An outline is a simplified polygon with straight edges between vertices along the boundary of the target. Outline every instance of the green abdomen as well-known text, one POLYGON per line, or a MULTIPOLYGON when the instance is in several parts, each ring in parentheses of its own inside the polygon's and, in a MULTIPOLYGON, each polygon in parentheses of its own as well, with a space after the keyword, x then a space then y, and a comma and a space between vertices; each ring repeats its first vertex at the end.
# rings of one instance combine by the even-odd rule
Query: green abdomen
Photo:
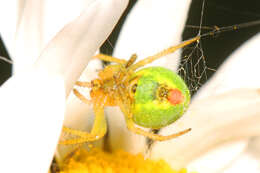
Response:
MULTIPOLYGON (((186 110, 190 101, 190 94, 188 89, 182 78, 172 71, 165 68, 159 67, 150 67, 141 70, 135 73, 135 76, 140 76, 140 77, 137 83, 137 87, 134 96, 134 104, 132 108, 133 113, 134 117, 134 122, 139 125, 145 127, 157 129, 168 125, 172 123, 182 116, 186 110), (174 93, 173 96, 169 96, 170 91, 178 91, 181 95, 181 101, 176 103, 171 99, 172 102, 169 101, 169 97, 174 97, 175 99, 174 93)), ((175 98, 180 98, 179 96, 175 98)))

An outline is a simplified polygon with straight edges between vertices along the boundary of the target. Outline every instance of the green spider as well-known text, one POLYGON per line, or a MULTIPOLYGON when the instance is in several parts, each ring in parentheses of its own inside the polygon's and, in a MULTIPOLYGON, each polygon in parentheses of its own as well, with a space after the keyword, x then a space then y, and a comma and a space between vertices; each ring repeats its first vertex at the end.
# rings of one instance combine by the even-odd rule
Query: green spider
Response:
POLYGON ((90 133, 65 127, 63 127, 63 132, 77 136, 79 138, 60 141, 60 144, 68 145, 71 144, 76 144, 98 140, 106 134, 107 126, 104 111, 104 106, 119 106, 125 117, 127 128, 133 132, 147 137, 151 139, 160 141, 167 140, 180 136, 190 131, 191 128, 166 136, 159 135, 144 130, 136 126, 135 124, 146 128, 157 129, 164 127, 172 123, 182 116, 189 104, 190 100, 190 94, 186 85, 179 75, 168 69, 161 67, 149 67, 136 71, 137 69, 179 49, 200 39, 199 36, 186 41, 176 46, 171 47, 155 55, 146 58, 140 61, 135 63, 138 56, 134 55, 127 61, 113 57, 101 54, 95 56, 95 58, 110 62, 114 62, 117 64, 106 66, 103 70, 99 72, 99 78, 95 79, 90 82, 75 82, 78 86, 91 88, 90 94, 91 100, 86 98, 75 89, 73 91, 76 96, 82 101, 87 104, 93 104, 93 108, 95 113, 95 119, 94 124, 90 133))

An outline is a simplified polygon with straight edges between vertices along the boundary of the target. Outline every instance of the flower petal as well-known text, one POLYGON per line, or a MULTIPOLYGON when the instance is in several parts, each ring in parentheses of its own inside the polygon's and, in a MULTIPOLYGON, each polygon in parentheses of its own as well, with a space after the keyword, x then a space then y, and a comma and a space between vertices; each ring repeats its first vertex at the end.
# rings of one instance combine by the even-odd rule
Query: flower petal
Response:
MULTIPOLYGON (((148 56, 155 54, 171 46, 176 45, 181 42, 181 35, 186 21, 187 13, 191 0, 185 1, 178 1, 166 0, 162 2, 155 0, 143 0, 137 2, 131 13, 128 17, 125 23, 114 51, 114 56, 120 58, 129 59, 132 54, 136 53, 138 56, 138 60, 143 59, 148 56)), ((150 64, 150 66, 154 65, 159 66, 163 66, 170 69, 175 70, 177 69, 180 55, 180 51, 173 54, 166 56, 155 62, 150 64)))
POLYGON ((84 9, 96 1, 97 0, 85 0, 69 1, 65 1, 61 2, 61 1, 46 0, 42 0, 44 4, 43 6, 43 10, 42 29, 43 30, 42 37, 43 44, 46 45, 64 26, 64 25, 70 22, 76 18, 81 14, 84 9), (58 13, 57 11, 58 8, 58 13))
POLYGON ((37 70, 33 70, 26 73, 20 74, 13 77, 0 88, 0 102, 1 106, 0 115, 0 135, 3 140, 0 145, 1 159, 1 164, 0 168, 1 172, 47 172, 53 156, 61 129, 64 116, 65 106, 65 94, 64 81, 61 76, 49 75, 45 72, 37 70))
POLYGON ((222 142, 229 140, 236 140, 244 137, 244 138, 260 134, 260 129, 259 125, 260 117, 260 93, 259 89, 237 89, 221 94, 205 98, 195 102, 191 105, 187 113, 182 118, 172 125, 167 127, 159 132, 164 135, 173 133, 182 129, 192 128, 192 131, 180 137, 164 142, 157 142, 152 149, 152 158, 164 158, 171 163, 174 168, 180 168, 187 165, 192 160, 222 142))
MULTIPOLYGON (((12 34, 16 37, 12 41, 10 50, 11 56, 14 62, 14 73, 19 73, 29 67, 32 66, 36 59, 39 55, 43 48, 42 36, 43 30, 42 31, 43 12, 43 8, 44 2, 40 1, 26 0, 28 1, 23 1, 19 2, 18 17, 15 34, 12 34)), ((6 44, 9 46, 11 45, 6 44)))
POLYGON ((73 2, 69 1, 67 2, 63 2, 61 6, 59 1, 55 1, 41 0, 37 1, 31 0, 22 0, 18 1, 13 1, 18 4, 13 3, 2 5, 3 9, 1 11, 7 10, 4 15, 0 15, 3 17, 7 15, 9 20, 3 19, 4 23, 0 30, 10 54, 14 62, 14 73, 18 72, 32 65, 46 44, 56 35, 58 31, 62 29, 64 25, 71 21, 80 15, 81 11, 92 2, 93 4, 94 0, 81 0, 73 2), (59 9, 59 13, 57 13, 57 6, 59 9))
POLYGON ((22 7, 23 1, 21 0, 19 1, 7 1, 1 4, 0 9, 0 31, 1 37, 5 43, 6 45, 7 51, 8 49, 9 54, 13 55, 11 50, 12 50, 15 37, 16 27, 17 24, 19 20, 19 12, 22 7), (7 18, 8 15, 8 20, 7 18))
POLYGON ((259 162, 260 158, 259 151, 260 138, 258 137, 253 137, 250 141, 249 145, 247 147, 244 152, 234 159, 233 160, 230 164, 225 167, 224 171, 230 173, 242 172, 259 173, 260 171, 259 162))
MULTIPOLYGON (((260 63, 257 50, 260 39, 260 34, 257 35, 243 45, 242 44, 241 48, 234 52, 221 67, 207 84, 202 87, 199 92, 195 96, 193 101, 212 95, 216 95, 236 88, 259 88, 260 83, 256 78, 255 74, 259 74, 260 70, 258 67, 260 63)), ((214 150, 207 153, 193 161, 189 166, 190 167, 195 169, 200 167, 200 172, 213 172, 217 170, 222 170, 228 165, 232 163, 232 161, 244 152, 249 141, 248 139, 244 139, 237 142, 232 141, 224 146, 216 147, 214 150), (214 161, 211 161, 211 166, 206 166, 210 164, 210 161, 206 161, 208 157, 213 157, 217 160, 222 160, 214 164, 214 166, 212 165, 214 161), (202 168, 205 171, 201 171, 202 168)), ((248 164, 248 170, 250 167, 248 164)), ((247 155, 247 153, 244 154, 247 155)))
MULTIPOLYGON (((259 135, 258 123, 260 118, 258 113, 259 111, 259 90, 254 88, 259 88, 259 81, 255 80, 258 68, 259 60, 256 55, 257 47, 259 44, 259 35, 246 44, 225 62, 208 84, 203 87, 199 93, 195 97, 187 113, 178 121, 174 124, 162 130, 161 133, 172 132, 182 129, 185 127, 192 127, 193 129, 191 133, 176 139, 174 139, 168 143, 160 143, 156 144, 153 150, 153 157, 169 157, 169 160, 173 161, 174 167, 178 167, 183 166, 201 154, 209 150, 209 149, 226 140, 234 140, 242 137, 247 138, 254 135, 259 135), (191 151, 188 149, 188 145, 193 146, 191 151), (253 89, 240 89, 242 88, 251 88, 253 89)), ((244 143, 239 146, 244 148, 244 143)), ((208 168, 207 172, 210 172, 208 168)))
MULTIPOLYGON (((94 114, 92 105, 88 105, 80 100, 72 93, 71 93, 68 98, 66 104, 66 109, 65 113, 64 126, 84 131, 90 132, 93 125, 95 116, 94 114)), ((90 61, 87 67, 84 71, 80 77, 79 81, 89 81, 95 78, 97 78, 97 71, 102 69, 103 67, 102 63, 100 60, 96 59, 90 61)), ((57 162, 62 162, 64 158, 65 157, 70 153, 75 150, 76 145, 58 145, 56 154, 56 158, 57 162)), ((86 88, 77 87, 76 89, 83 95, 87 98, 89 98, 89 94, 90 90, 86 88)), ((103 148, 103 139, 93 142, 93 146, 100 148, 103 148)), ((63 136, 63 133, 60 140, 64 140, 74 136, 63 136)))
MULTIPOLYGON (((63 52, 59 51, 57 56, 62 57, 62 60, 57 59, 62 63, 66 63, 63 65, 68 65, 69 67, 64 69, 60 68, 60 72, 64 73, 65 77, 69 83, 70 89, 81 73, 80 81, 90 81, 95 76, 97 76, 97 70, 101 69, 102 65, 99 60, 95 60, 89 61, 92 57, 94 53, 101 45, 112 30, 125 8, 128 2, 127 0, 122 1, 112 0, 102 0, 91 4, 92 7, 86 12, 92 15, 82 14, 79 20, 75 21, 68 25, 70 27, 73 23, 74 29, 71 28, 61 31, 65 33, 65 37, 63 34, 59 39, 63 40, 66 39, 63 46, 67 47, 65 50, 61 49, 63 52), (88 66, 82 74, 82 71, 85 67, 85 65, 89 62, 88 66), (73 47, 73 51, 71 52, 67 46, 73 47), (75 37, 74 41, 71 37, 72 33, 75 37), (64 51, 69 50, 69 53, 64 51), (74 58, 78 57, 78 59, 74 58)), ((94 115, 92 109, 92 107, 87 105, 71 94, 67 101, 66 112, 65 120, 64 125, 73 128, 86 131, 90 131, 93 124, 94 115)), ((67 153, 72 151, 75 147, 73 146, 59 146, 58 151, 57 158, 60 162, 67 153)), ((82 90, 82 93, 86 92, 86 93, 90 90, 82 90)), ((49 59, 50 63, 54 63, 52 59, 49 59)), ((102 142, 98 144, 99 146, 103 143, 102 142)))
POLYGON ((36 63, 37 68, 47 68, 50 73, 58 73, 65 77, 66 91, 68 95, 75 81, 77 80, 89 61, 97 50, 108 36, 117 22, 119 18, 124 10, 128 2, 127 0, 115 1, 117 0, 97 0, 84 10, 80 17, 70 23, 64 28, 60 32, 51 42, 46 49, 49 51, 44 51, 36 63), (60 66, 56 67, 58 63, 60 66))
POLYGON ((1 110, 0 125, 1 136, 8 141, 1 143, 1 155, 3 161, 0 168, 4 172, 47 172, 58 140, 64 116, 65 102, 65 95, 68 95, 74 83, 77 79, 94 53, 112 30, 124 9, 128 1, 106 0, 99 0, 94 3, 82 13, 80 17, 66 26, 48 45, 33 67, 25 71, 14 76, 4 84, 0 91, 0 102, 3 107, 1 110))

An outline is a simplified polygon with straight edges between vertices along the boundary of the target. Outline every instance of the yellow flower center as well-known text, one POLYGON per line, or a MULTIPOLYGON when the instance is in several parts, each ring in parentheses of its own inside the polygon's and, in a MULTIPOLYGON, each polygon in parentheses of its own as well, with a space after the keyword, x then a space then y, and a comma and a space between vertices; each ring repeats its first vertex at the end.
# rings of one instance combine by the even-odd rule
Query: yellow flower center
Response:
POLYGON ((81 149, 77 151, 68 159, 62 164, 60 173, 154 173, 187 173, 187 169, 182 169, 178 171, 172 169, 164 160, 160 160, 156 161, 149 159, 145 159, 142 154, 133 155, 124 151, 117 151, 112 153, 106 152, 96 148, 92 148, 90 151, 84 150, 86 149, 81 149))

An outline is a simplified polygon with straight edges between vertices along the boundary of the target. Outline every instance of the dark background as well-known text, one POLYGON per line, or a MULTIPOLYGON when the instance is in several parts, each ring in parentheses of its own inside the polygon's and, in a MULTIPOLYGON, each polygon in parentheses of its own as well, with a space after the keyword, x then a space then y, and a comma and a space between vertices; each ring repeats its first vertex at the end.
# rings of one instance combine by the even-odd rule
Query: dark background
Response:
MULTIPOLYGON (((260 20, 260 0, 250 0, 244 1, 240 0, 206 0, 205 3, 204 13, 202 26, 220 27, 243 23, 258 20, 260 20)), ((260 26, 253 26, 237 30, 223 33, 216 35, 212 37, 208 37, 201 40, 201 43, 207 67, 217 70, 217 69, 225 59, 229 55, 236 49, 244 42, 249 39, 253 36, 260 31, 260 26)), ((130 4, 122 17, 120 21, 109 38, 109 43, 105 42, 101 48, 101 52, 107 54, 111 55, 119 33, 122 25, 127 14, 131 9, 136 2, 136 0, 130 0, 130 4)), ((193 0, 189 12, 189 16, 186 23, 188 25, 199 26, 201 14, 202 0, 193 0)), ((3 61, 0 61, 0 85, 7 79, 11 76, 11 65, 3 61)), ((195 36, 198 34, 198 29, 186 27, 183 32, 183 40, 185 40, 195 36)), ((10 58, 1 39, 0 40, 0 56, 2 56, 10 58)), ((199 82, 202 84, 209 78, 210 78, 215 71, 207 70, 207 75, 202 77, 199 82)), ((185 79, 190 79, 194 77, 188 72, 192 69, 186 68, 186 75, 185 79)), ((195 62, 201 57, 194 53, 191 58, 195 62)), ((211 31, 209 30, 202 30, 202 33, 211 31)), ((185 49, 183 56, 188 54, 185 49)), ((206 67, 202 65, 201 70, 206 67)), ((188 81, 187 80, 188 84, 192 81, 188 81)), ((183 71, 181 71, 182 76, 183 71)), ((197 89, 192 91, 196 91, 198 88, 197 89)))
MULTIPOLYGON (((0 84, 1 86, 3 82, 4 84, 4 80, 5 82, 11 75, 12 65, 2 60, 0 60, 0 84)), ((10 59, 9 55, 6 49, 2 39, 1 38, 1 34, 0 37, 0 56, 6 57, 10 59)))

